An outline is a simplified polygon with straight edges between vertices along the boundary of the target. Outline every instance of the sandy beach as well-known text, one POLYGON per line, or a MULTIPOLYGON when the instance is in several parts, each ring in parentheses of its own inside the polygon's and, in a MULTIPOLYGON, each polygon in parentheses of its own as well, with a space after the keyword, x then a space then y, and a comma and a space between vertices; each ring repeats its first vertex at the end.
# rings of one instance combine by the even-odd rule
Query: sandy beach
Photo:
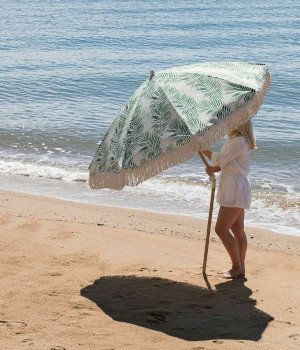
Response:
POLYGON ((299 267, 300 237, 276 234, 266 230, 251 228, 247 229, 249 248, 247 260, 247 278, 228 281, 220 278, 217 272, 229 266, 229 259, 216 235, 212 234, 208 262, 208 281, 213 290, 209 290, 201 274, 206 222, 195 218, 92 205, 6 191, 0 191, 0 252, 1 283, 0 294, 0 350, 43 349, 67 350, 74 349, 94 350, 131 349, 182 349, 191 350, 216 349, 298 349, 300 345, 299 288, 299 267))

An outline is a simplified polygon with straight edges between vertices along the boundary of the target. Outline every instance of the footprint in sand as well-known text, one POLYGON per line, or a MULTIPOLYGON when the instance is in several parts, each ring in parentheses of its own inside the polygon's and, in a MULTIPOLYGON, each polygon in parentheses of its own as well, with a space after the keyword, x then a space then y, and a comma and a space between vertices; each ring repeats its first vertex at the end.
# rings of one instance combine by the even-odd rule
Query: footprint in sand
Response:
POLYGON ((72 231, 66 231, 62 230, 64 231, 60 231, 55 234, 50 236, 49 238, 54 240, 56 239, 60 240, 58 239, 68 239, 73 237, 74 236, 74 232, 72 231))
POLYGON ((85 309, 86 307, 86 306, 83 302, 79 301, 70 301, 69 304, 72 309, 78 309, 76 310, 85 309))
POLYGON ((289 339, 290 338, 293 340, 299 340, 300 338, 300 334, 293 334, 289 335, 289 339))
POLYGON ((163 312, 157 311, 159 312, 151 312, 149 316, 146 319, 147 322, 154 323, 165 322, 166 320, 166 314, 170 314, 167 312, 163 312))
POLYGON ((150 315, 154 318, 160 321, 165 321, 166 317, 165 315, 156 313, 151 313, 150 315))
POLYGON ((38 220, 32 219, 27 219, 25 223, 18 225, 17 228, 23 230, 28 230, 36 232, 39 228, 40 226, 40 222, 38 220))
POLYGON ((54 346, 56 347, 52 347, 51 350, 65 350, 67 349, 61 346, 54 346))
POLYGON ((54 273, 50 273, 48 274, 54 277, 62 276, 62 273, 56 272, 52 272, 54 273))
POLYGON ((210 310, 214 309, 214 306, 213 305, 203 304, 205 305, 195 304, 187 304, 187 307, 189 307, 196 310, 202 310, 200 309, 210 310))
POLYGON ((285 310, 288 311, 290 313, 294 314, 293 308, 289 308, 285 310))
POLYGON ((58 296, 61 294, 57 291, 50 291, 46 293, 50 296, 58 296))
POLYGON ((23 328, 27 326, 28 325, 24 322, 12 321, 0 320, 0 326, 2 325, 6 326, 10 328, 23 328))

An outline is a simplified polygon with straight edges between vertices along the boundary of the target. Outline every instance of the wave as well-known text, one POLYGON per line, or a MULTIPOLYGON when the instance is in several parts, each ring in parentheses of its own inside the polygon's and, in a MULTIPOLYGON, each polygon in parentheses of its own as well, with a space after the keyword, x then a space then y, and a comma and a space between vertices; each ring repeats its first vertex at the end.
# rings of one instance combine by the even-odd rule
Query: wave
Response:
POLYGON ((28 163, 20 161, 8 161, 0 160, 0 173, 5 174, 19 175, 31 177, 40 177, 44 178, 61 180, 69 182, 86 182, 88 178, 88 173, 77 169, 71 168, 63 168, 50 165, 28 163))
MULTIPOLYGON (((87 187, 88 172, 69 165, 65 167, 48 164, 40 164, 36 162, 28 162, 13 160, 0 160, 0 174, 7 175, 16 175, 24 177, 36 178, 44 181, 51 179, 59 180, 59 186, 61 190, 59 196, 64 196, 64 187, 68 189, 73 200, 86 198, 96 204, 103 204, 112 203, 117 206, 128 207, 172 213, 182 215, 197 216, 206 219, 210 195, 210 184, 205 172, 173 175, 163 173, 158 176, 140 184, 136 187, 127 187, 121 191, 108 190, 92 191, 87 187), (85 184, 85 186, 73 186, 77 184, 85 184)), ((261 183, 261 187, 254 186, 253 190, 251 207, 246 217, 246 225, 264 227, 282 233, 300 235, 299 210, 300 204, 299 195, 288 188, 284 189, 283 185, 269 182, 267 184, 261 183)), ((214 220, 218 213, 215 205, 214 220)), ((53 187, 53 192, 55 187, 53 184, 46 189, 53 187)))

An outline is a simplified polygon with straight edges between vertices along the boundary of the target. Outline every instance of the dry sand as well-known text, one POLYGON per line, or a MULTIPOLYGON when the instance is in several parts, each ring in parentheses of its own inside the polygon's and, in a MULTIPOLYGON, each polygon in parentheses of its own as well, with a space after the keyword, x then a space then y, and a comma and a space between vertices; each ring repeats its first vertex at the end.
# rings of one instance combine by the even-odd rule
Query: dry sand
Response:
POLYGON ((195 218, 177 216, 83 204, 37 196, 0 191, 0 279, 0 350, 43 349, 67 350, 80 349, 93 350, 132 349, 182 349, 191 350, 214 349, 300 349, 299 286, 299 238, 254 228, 248 229, 249 247, 247 259, 247 279, 222 280, 216 272, 229 266, 229 258, 214 233, 210 245, 207 273, 211 292, 201 274, 206 222, 195 218))

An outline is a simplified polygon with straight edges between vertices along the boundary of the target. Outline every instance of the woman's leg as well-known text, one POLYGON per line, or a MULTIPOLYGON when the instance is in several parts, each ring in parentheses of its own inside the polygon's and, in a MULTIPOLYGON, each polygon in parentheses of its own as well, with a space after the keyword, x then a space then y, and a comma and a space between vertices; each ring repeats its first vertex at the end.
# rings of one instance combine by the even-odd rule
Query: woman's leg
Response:
POLYGON ((240 257, 239 248, 237 241, 234 237, 229 230, 234 224, 241 213, 243 209, 239 208, 232 208, 220 206, 219 212, 215 228, 215 233, 219 236, 229 255, 231 259, 232 263, 232 269, 228 271, 228 274, 223 276, 228 278, 235 277, 244 273, 243 268, 243 264, 240 257))
POLYGON ((238 246, 239 254, 243 270, 243 273, 245 273, 245 260, 247 248, 247 240, 246 235, 244 231, 244 209, 242 209, 239 215, 234 223, 231 227, 231 230, 233 234, 238 246))

